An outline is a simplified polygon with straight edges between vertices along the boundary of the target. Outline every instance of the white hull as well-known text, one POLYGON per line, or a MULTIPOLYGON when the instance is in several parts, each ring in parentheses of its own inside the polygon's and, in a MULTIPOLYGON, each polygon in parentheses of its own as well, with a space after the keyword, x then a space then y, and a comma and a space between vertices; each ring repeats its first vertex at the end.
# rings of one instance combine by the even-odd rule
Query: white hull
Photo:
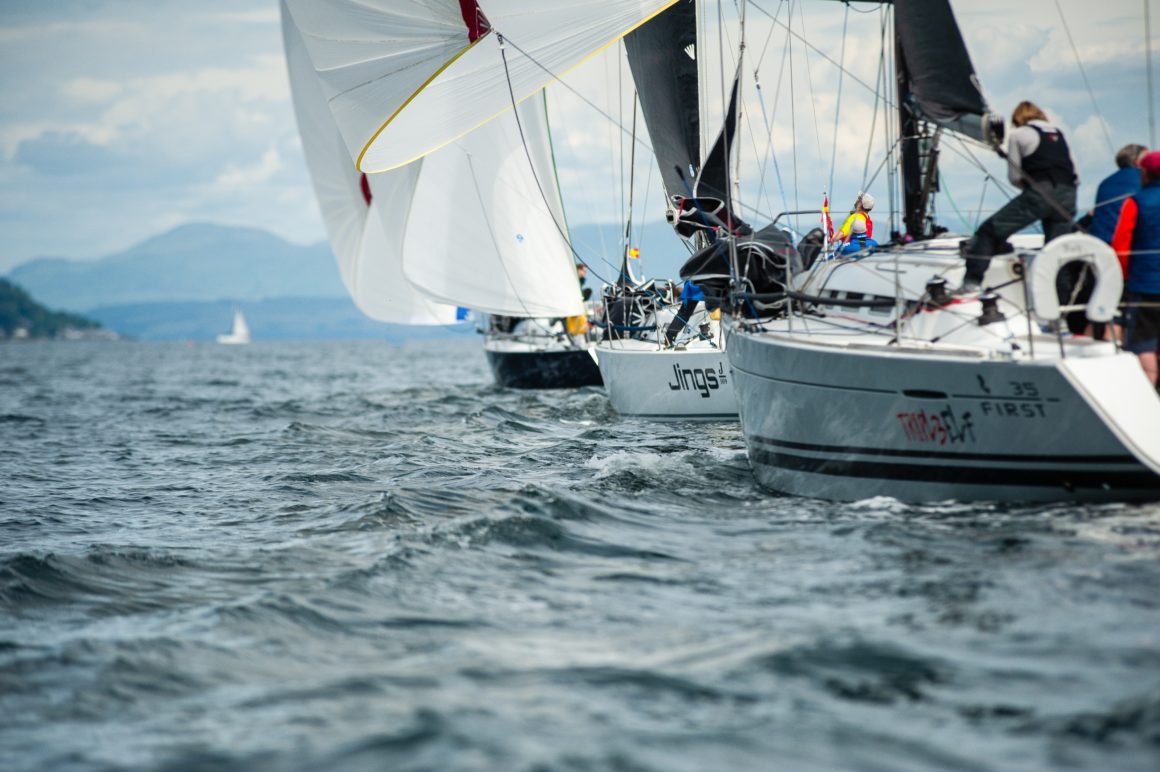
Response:
POLYGON ((663 419, 736 419, 737 411, 732 374, 729 369, 726 353, 719 348, 659 349, 656 344, 643 341, 603 341, 597 345, 597 356, 606 391, 615 410, 620 414, 663 419))
POLYGON ((1160 500, 1160 402, 1133 355, 1109 352, 1110 344, 1090 344, 1089 356, 1076 349, 1069 358, 1004 361, 978 355, 882 346, 857 346, 801 340, 788 331, 747 332, 732 328, 727 339, 743 429, 754 474, 762 485, 779 492, 836 500, 889 496, 908 501, 959 500, 1045 501, 1050 500, 1160 500))

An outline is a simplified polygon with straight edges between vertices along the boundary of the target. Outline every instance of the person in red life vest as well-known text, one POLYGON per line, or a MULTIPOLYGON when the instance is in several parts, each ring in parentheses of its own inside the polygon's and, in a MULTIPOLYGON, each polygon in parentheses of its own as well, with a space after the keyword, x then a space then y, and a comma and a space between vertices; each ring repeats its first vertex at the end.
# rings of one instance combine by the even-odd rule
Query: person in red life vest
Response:
POLYGON ((873 223, 869 214, 875 203, 875 199, 869 193, 860 192, 855 202, 853 210, 838 230, 834 235, 835 243, 849 242, 853 233, 853 225, 856 220, 861 220, 865 227, 861 234, 866 238, 873 238, 873 223))
POLYGON ((1160 347, 1160 152, 1150 152, 1140 160, 1141 189, 1124 200, 1112 240, 1125 276, 1125 299, 1128 305, 1125 322, 1125 348, 1138 356, 1146 373, 1153 384, 1158 383, 1158 351, 1160 347))
POLYGON ((1049 122, 1043 111, 1032 102, 1023 101, 1013 111, 1012 122, 1015 127, 1008 139, 1007 152, 1009 180, 1023 191, 981 224, 965 247, 966 271, 963 283, 956 294, 969 294, 979 290, 992 257, 996 254, 1012 251, 1006 238, 1038 220, 1042 222, 1045 242, 1071 231, 1076 209, 1076 190, 1078 183, 1075 163, 1066 140, 1060 130, 1049 122))

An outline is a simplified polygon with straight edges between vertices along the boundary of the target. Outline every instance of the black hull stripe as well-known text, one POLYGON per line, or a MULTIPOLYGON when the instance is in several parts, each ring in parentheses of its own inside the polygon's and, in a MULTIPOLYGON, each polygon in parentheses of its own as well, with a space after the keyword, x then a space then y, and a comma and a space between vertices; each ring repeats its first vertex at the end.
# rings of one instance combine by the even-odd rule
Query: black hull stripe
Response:
POLYGON ((622 413, 621 416, 632 418, 659 419, 731 421, 738 422, 738 415, 735 411, 731 413, 692 413, 684 414, 662 413, 622 413))
POLYGON ((784 470, 840 477, 883 479, 930 483, 1020 487, 1045 487, 1066 489, 1153 490, 1160 496, 1160 476, 1144 469, 1137 471, 1034 469, 1002 467, 958 467, 809 457, 751 448, 750 456, 754 464, 784 470))
POLYGON ((1007 463, 1072 464, 1128 464, 1138 467, 1139 463, 1131 454, 1115 455, 1052 455, 998 454, 951 452, 921 449, 912 450, 824 445, 777 440, 759 436, 751 436, 752 441, 771 447, 840 455, 852 454, 874 456, 900 457, 950 461, 987 461, 1007 463))
POLYGON ((897 395, 901 393, 895 390, 871 388, 862 386, 845 386, 832 383, 823 383, 782 378, 750 371, 740 367, 736 363, 731 361, 732 368, 753 377, 775 382, 830 390, 845 391, 850 391, 858 393, 869 393, 889 395, 897 395))

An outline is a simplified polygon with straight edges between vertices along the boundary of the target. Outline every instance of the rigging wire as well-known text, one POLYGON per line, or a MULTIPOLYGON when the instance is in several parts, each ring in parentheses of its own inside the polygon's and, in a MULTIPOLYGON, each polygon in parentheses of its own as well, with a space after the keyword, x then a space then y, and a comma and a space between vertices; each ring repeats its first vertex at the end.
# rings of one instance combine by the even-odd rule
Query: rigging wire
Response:
POLYGON ((1154 106, 1155 94, 1153 83, 1151 34, 1150 11, 1150 0, 1144 0, 1146 65, 1148 100, 1150 147, 1156 147, 1157 140, 1155 110, 1154 106))
MULTIPOLYGON (((877 86, 871 86, 848 69, 843 67, 825 52, 807 40, 798 33, 792 30, 791 26, 777 18, 767 10, 763 8, 757 0, 748 0, 748 4, 755 8, 759 12, 771 20, 775 25, 780 26, 787 31, 787 35, 796 38, 807 48, 812 50, 823 59, 836 67, 842 68, 847 77, 872 93, 877 93, 877 86)), ((792 21, 792 0, 790 17, 792 21)), ((891 103, 891 107, 896 106, 891 103)), ((865 12, 855 11, 861 13, 865 12)))
POLYGON ((835 111, 830 170, 827 187, 827 192, 832 192, 836 161, 836 155, 838 131, 840 123, 840 109, 842 101, 842 91, 844 71, 844 64, 848 30, 850 6, 847 2, 843 21, 842 40, 839 61, 839 73, 835 111))
MULTIPOLYGON (((807 76, 807 80, 811 97, 809 101, 811 108, 811 112, 815 131, 816 153, 819 166, 823 163, 821 146, 820 131, 820 126, 817 115, 816 99, 813 98, 815 91, 813 82, 808 49, 803 48, 803 55, 807 76)), ((801 27, 803 34, 806 34, 806 22, 802 3, 798 3, 798 8, 801 27)))
POLYGON ((1097 103, 1095 95, 1088 78, 1070 29, 1058 0, 1053 0, 1066 34, 1087 92, 1107 143, 1109 154, 1114 154, 1113 144, 1105 121, 1097 103))
POLYGON ((945 191, 945 194, 952 208, 958 216, 964 225, 964 229, 968 232, 972 230, 970 223, 957 206, 947 187, 945 177, 940 169, 938 171, 939 179, 940 183, 945 191))
MULTIPOLYGON (((899 219, 902 209, 903 185, 901 179, 901 166, 896 155, 900 144, 895 136, 895 121, 884 119, 885 129, 885 140, 887 147, 886 157, 888 165, 887 183, 889 214, 891 233, 902 233, 902 228, 899 219)), ((880 5, 879 11, 880 25, 885 29, 892 30, 889 34, 883 32, 883 46, 886 39, 893 40, 894 36, 891 24, 893 20, 892 10, 880 5)), ((896 104, 898 97, 897 92, 898 84, 896 79, 884 75, 885 87, 885 99, 888 104, 896 104)), ((892 46, 883 53, 883 70, 887 73, 895 72, 895 61, 896 49, 892 46)), ((901 133, 901 127, 897 130, 901 133)))
MULTIPOLYGON (((517 107, 518 103, 515 97, 506 52, 507 39, 497 33, 497 38, 504 68, 505 77, 520 139, 536 185, 542 199, 549 212, 553 223, 564 239, 576 261, 585 266, 600 281, 605 284, 609 283, 586 261, 580 255, 567 237, 565 230, 557 220, 535 167, 517 107)), ((513 44, 513 48, 520 49, 513 44)))
MULTIPOLYGON (((886 46, 885 27, 884 25, 881 32, 882 41, 878 64, 874 93, 874 105, 870 129, 868 133, 867 146, 862 175, 861 187, 864 191, 868 187, 867 178, 867 173, 872 152, 874 138, 877 128, 878 111, 882 102, 881 94, 884 78, 884 63, 886 46)), ((883 107, 883 112, 888 108, 883 107)))
MULTIPOLYGON (((510 39, 504 37, 504 44, 510 46, 538 67, 556 83, 571 93, 604 118, 613 126, 620 129, 622 134, 631 135, 629 128, 591 100, 557 74, 510 39)), ((651 154, 654 152, 651 146, 642 138, 638 136, 634 140, 644 150, 651 154)))
POLYGON ((990 181, 988 177, 984 177, 983 184, 982 183, 979 203, 976 212, 976 217, 971 229, 973 231, 977 230, 982 213, 987 187, 990 181))
MULTIPOLYGON (((798 162, 797 151, 795 110, 790 110, 793 169, 794 211, 800 210, 798 176, 798 162)), ((793 72, 792 38, 787 34, 787 47, 789 63, 789 69, 790 99, 791 105, 796 105, 795 91, 794 86, 795 80, 793 72)), ((791 0, 789 14, 789 19, 792 25, 794 2, 791 0)), ((800 222, 795 215, 794 224, 795 230, 800 230, 800 222)))

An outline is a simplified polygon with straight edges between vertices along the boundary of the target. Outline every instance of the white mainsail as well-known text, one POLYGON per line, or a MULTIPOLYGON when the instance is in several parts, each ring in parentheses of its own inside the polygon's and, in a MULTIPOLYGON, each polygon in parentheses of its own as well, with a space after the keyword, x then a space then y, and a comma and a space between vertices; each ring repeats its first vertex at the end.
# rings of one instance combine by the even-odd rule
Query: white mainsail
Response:
POLYGON ((362 171, 379 172, 401 167, 450 143, 510 109, 513 96, 518 103, 672 4, 675 0, 469 0, 413 0, 404 4, 390 0, 283 0, 302 34, 331 110, 351 155, 362 171))
POLYGON ((283 35, 295 112, 305 155, 327 232, 346 288, 358 308, 369 317, 386 322, 413 324, 450 324, 456 321, 456 306, 433 302, 409 285, 402 272, 401 257, 413 190, 421 170, 420 165, 373 177, 360 174, 348 154, 301 35, 282 2, 283 35))

